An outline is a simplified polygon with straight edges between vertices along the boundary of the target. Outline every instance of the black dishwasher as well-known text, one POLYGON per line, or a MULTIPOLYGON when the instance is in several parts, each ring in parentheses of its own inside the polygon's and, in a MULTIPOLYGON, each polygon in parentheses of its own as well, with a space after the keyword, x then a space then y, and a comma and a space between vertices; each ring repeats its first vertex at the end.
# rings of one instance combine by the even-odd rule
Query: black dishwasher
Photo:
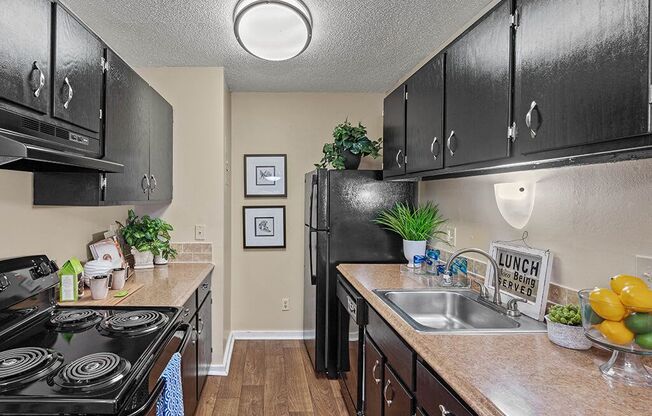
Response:
POLYGON ((366 303, 363 297, 357 293, 343 277, 338 275, 337 295, 339 303, 338 316, 338 366, 339 378, 346 405, 352 414, 362 414, 363 407, 364 355, 364 330, 368 320, 366 303))

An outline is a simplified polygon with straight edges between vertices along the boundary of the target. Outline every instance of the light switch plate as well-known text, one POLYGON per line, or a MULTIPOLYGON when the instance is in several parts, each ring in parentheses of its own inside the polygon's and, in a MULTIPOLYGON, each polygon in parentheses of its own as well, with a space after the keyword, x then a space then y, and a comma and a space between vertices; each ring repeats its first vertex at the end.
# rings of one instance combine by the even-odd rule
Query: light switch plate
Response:
POLYGON ((205 225, 201 225, 199 224, 195 226, 195 240, 205 240, 205 225))
POLYGON ((636 255, 636 275, 647 280, 648 284, 652 287, 652 257, 650 256, 636 255))

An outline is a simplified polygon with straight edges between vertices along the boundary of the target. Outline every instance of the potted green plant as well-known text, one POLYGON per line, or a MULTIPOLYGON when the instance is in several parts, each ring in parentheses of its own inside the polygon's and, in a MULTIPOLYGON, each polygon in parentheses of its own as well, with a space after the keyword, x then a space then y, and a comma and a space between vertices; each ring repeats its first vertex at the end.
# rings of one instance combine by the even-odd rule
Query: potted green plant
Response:
POLYGON ((167 264, 167 260, 176 256, 176 252, 170 245, 170 231, 174 230, 170 224, 159 218, 153 218, 147 215, 141 217, 137 216, 133 210, 129 210, 127 220, 125 224, 117 222, 120 228, 121 233, 125 241, 130 247, 135 260, 135 269, 153 268, 155 256, 159 258, 157 264, 167 264))
POLYGON ((591 348, 592 344, 590 340, 585 335, 579 306, 574 304, 569 304, 565 305, 557 305, 551 306, 545 318, 547 322, 548 336, 550 341, 562 347, 579 350, 587 350, 591 348))
POLYGON ((333 132, 334 141, 331 143, 326 143, 323 148, 323 157, 319 163, 314 165, 318 168, 327 168, 329 165, 336 169, 357 169, 363 156, 370 156, 375 159, 379 156, 382 142, 382 137, 375 141, 370 140, 367 136, 367 132, 366 127, 359 123, 357 127, 352 125, 347 119, 345 122, 336 126, 333 132))
POLYGON ((374 221, 377 224, 400 235, 403 239, 403 247, 404 255, 408 261, 408 267, 414 267, 413 258, 417 255, 424 255, 426 250, 426 245, 428 240, 434 240, 445 241, 439 237, 446 233, 441 229, 447 220, 442 217, 438 205, 428 202, 420 207, 415 207, 399 202, 391 209, 382 211, 374 221))

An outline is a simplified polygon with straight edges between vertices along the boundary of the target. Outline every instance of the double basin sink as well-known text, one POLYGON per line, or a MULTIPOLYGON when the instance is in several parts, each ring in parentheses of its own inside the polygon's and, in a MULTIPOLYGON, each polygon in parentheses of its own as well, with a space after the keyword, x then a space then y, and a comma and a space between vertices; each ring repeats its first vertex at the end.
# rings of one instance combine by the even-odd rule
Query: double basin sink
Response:
POLYGON ((375 290, 376 295, 398 314, 417 331, 425 333, 450 333, 473 334, 500 333, 529 333, 546 332, 546 325, 526 316, 512 317, 496 309, 486 301, 480 299, 477 293, 470 290, 375 290))

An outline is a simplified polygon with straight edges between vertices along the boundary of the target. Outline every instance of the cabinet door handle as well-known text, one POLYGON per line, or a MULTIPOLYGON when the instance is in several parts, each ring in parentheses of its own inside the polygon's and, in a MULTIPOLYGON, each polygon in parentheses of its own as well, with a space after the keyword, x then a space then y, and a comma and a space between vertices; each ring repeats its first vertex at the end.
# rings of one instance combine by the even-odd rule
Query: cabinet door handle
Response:
POLYGON ((391 400, 388 396, 388 389, 390 388, 391 384, 391 380, 388 379, 386 383, 383 391, 383 395, 385 399, 386 403, 388 407, 391 407, 394 397, 394 392, 392 387, 392 395, 391 400))
POLYGON ((455 132, 456 131, 452 130, 447 140, 447 146, 449 150, 451 156, 454 156, 455 152, 455 151, 452 147, 452 143, 455 136, 455 132))
POLYGON ((433 159, 436 161, 439 155, 439 149, 438 138, 435 136, 433 139, 433 140, 430 147, 430 151, 433 156, 433 159), (436 148, 436 153, 435 150, 435 145, 437 145, 436 148))
POLYGON ((62 106, 66 109, 68 109, 70 103, 73 98, 74 92, 68 77, 67 76, 64 78, 64 82, 67 87, 68 91, 67 95, 67 99, 62 106))
POLYGON ((204 327, 204 322, 202 318, 198 318, 198 330, 197 332, 200 336, 203 331, 204 327))
POLYGON ((208 289, 209 285, 209 283, 204 283, 200 286, 205 290, 208 289))
POLYGON ((455 416, 454 413, 453 413, 445 408, 444 406, 440 404, 439 406, 438 406, 441 413, 441 416, 455 416))
POLYGON ((151 184, 150 191, 152 191, 152 192, 156 189, 157 185, 157 183, 156 179, 154 175, 150 175, 151 184))
POLYGON ((535 109, 538 111, 536 101, 532 101, 530 108, 526 115, 525 120, 526 125, 528 128, 532 139, 536 138, 537 132, 532 126, 532 114, 535 109))
POLYGON ((400 162, 399 161, 399 156, 401 155, 402 151, 402 149, 399 149, 396 155, 396 158, 395 158, 398 168, 402 168, 402 166, 400 162))
POLYGON ((143 191, 143 193, 147 193, 148 188, 149 190, 150 184, 149 179, 147 175, 145 174, 141 180, 141 187, 143 191))
POLYGON ((376 360, 372 368, 372 377, 375 383, 378 384, 382 381, 381 378, 376 377, 376 371, 380 363, 378 360, 376 360))
POLYGON ((34 97, 39 97, 42 90, 45 85, 45 76, 43 72, 40 68, 37 61, 33 61, 33 71, 38 71, 38 86, 33 92, 34 97))

